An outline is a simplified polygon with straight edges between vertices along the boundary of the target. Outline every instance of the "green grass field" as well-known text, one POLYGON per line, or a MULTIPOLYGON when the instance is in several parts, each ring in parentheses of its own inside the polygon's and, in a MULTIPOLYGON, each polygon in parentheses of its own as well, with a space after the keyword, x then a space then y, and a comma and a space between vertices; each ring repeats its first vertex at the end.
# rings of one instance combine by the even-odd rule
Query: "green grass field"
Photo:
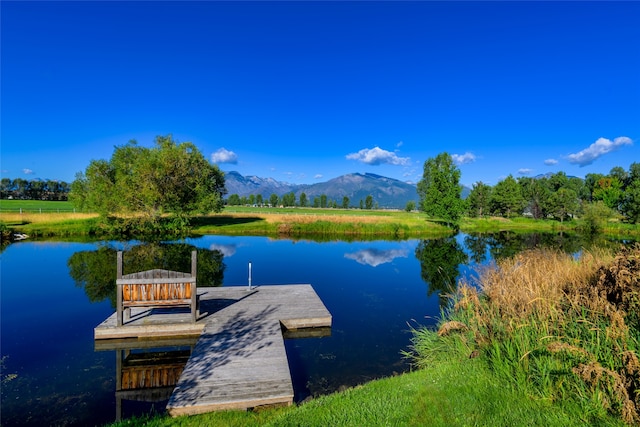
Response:
POLYGON ((42 212, 42 213, 65 212, 74 212, 74 207, 72 202, 66 201, 52 201, 30 200, 8 200, 4 199, 0 201, 0 212, 19 212, 22 210, 23 213, 37 213, 42 212))

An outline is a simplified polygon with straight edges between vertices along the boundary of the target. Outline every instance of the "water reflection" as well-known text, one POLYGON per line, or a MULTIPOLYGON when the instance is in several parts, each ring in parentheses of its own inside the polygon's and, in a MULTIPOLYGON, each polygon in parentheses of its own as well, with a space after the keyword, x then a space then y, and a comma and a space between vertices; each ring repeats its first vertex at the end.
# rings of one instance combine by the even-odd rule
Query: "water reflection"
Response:
POLYGON ((392 262, 396 258, 401 257, 406 258, 408 254, 408 251, 403 249, 385 250, 380 250, 376 248, 370 248, 351 253, 347 253, 343 256, 348 259, 352 259, 361 264, 375 267, 379 265, 392 262))
MULTIPOLYGON (((460 235, 446 239, 353 242, 335 241, 320 243, 313 241, 226 236, 201 236, 173 243, 141 244, 137 242, 21 242, 9 245, 1 254, 1 348, 7 373, 16 373, 19 377, 3 385, 1 394, 2 426, 29 425, 102 425, 114 419, 116 382, 114 375, 116 356, 113 352, 94 351, 94 328, 114 312, 117 250, 125 250, 125 273, 154 268, 190 272, 190 251, 198 251, 198 283, 204 285, 247 285, 247 261, 253 261, 254 284, 310 283, 333 316, 333 329, 320 339, 285 341, 297 401, 409 370, 408 362, 399 353, 410 344, 410 325, 433 326, 440 313, 443 292, 450 292, 460 278, 467 277, 478 264, 489 263, 533 246, 549 246, 574 254, 595 244, 620 245, 620 241, 601 240, 594 242, 578 235, 564 233, 530 234, 505 233, 460 235)), ((122 417, 146 414, 150 409, 137 401, 122 398, 122 417)), ((215 314, 216 306, 204 306, 203 311, 215 314)), ((153 403, 154 407, 164 409, 164 405, 153 403)))
POLYGON ((164 413, 166 405, 195 346, 198 337, 174 338, 147 340, 105 340, 95 341, 95 351, 109 351, 115 350, 116 363, 115 376, 115 421, 123 420, 123 407, 130 402, 143 402, 149 407, 145 412, 164 413))
MULTIPOLYGON (((157 268, 175 271, 191 272, 191 251, 197 250, 197 282, 199 286, 221 286, 223 282, 225 266, 223 262, 224 255, 220 249, 203 249, 184 243, 145 243, 129 247, 126 252, 123 273, 125 274, 157 268)), ((68 260, 69 275, 75 282, 77 287, 83 287, 91 302, 98 302, 108 299, 111 303, 112 307, 116 308, 116 264, 118 248, 111 244, 103 244, 96 250, 75 252, 68 260)))
MULTIPOLYGON (((432 240, 421 240, 415 250, 415 255, 420 263, 421 273, 421 277, 428 285, 428 296, 437 293, 442 297, 453 292, 456 288, 457 280, 459 273, 459 265, 463 263, 467 262, 467 256, 454 236, 445 238, 432 240)), ((441 303, 446 300, 441 297, 441 303)))

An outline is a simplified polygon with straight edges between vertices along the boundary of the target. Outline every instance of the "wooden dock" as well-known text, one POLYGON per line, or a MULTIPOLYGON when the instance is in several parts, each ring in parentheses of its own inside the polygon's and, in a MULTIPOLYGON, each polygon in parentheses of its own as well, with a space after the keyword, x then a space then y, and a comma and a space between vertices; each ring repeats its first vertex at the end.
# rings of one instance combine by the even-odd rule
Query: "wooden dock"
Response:
POLYGON ((142 340, 171 336, 199 336, 197 341, 167 405, 167 410, 172 416, 201 413, 229 409, 246 409, 267 405, 290 405, 293 401, 293 388, 284 344, 283 331, 293 337, 300 336, 300 331, 308 328, 314 336, 319 331, 326 333, 332 322, 331 315, 310 285, 266 285, 249 289, 243 286, 198 289, 200 300, 200 318, 192 324, 189 312, 180 313, 154 310, 132 310, 131 322, 118 328, 115 313, 95 329, 96 346, 105 339, 137 338, 142 340))

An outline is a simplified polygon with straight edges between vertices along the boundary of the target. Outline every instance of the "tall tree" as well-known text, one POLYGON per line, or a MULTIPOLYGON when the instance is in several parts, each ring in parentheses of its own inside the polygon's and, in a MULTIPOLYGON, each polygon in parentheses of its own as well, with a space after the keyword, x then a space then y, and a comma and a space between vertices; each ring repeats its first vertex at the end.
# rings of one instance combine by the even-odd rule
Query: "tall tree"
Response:
POLYGON ((605 177, 600 179, 599 179, 595 185, 592 196, 594 201, 602 201, 611 209, 618 210, 623 195, 622 184, 616 177, 605 177))
POLYGON ((0 182, 0 198, 5 199, 9 197, 9 195, 12 195, 13 181, 9 178, 2 178, 0 182))
POLYGON ((269 199, 271 207, 276 207, 278 206, 279 198, 277 194, 273 193, 272 192, 269 199))
POLYGON ((488 185, 483 183, 482 181, 474 183, 467 199, 468 205, 468 212, 471 217, 481 217, 488 214, 490 210, 490 200, 492 188, 488 185))
POLYGON ((420 198, 420 209, 430 217, 442 220, 450 226, 457 226, 463 210, 463 203, 461 197, 462 187, 459 183, 461 172, 455 165, 452 158, 448 153, 445 152, 438 155, 434 158, 429 158, 424 164, 423 178, 418 182, 417 191, 420 198))
POLYGON ((623 214, 628 222, 635 223, 640 223, 640 163, 635 162, 631 164, 627 178, 627 183, 622 198, 620 206, 621 213, 623 214))
POLYGON ((577 193, 573 190, 568 188, 561 188, 551 195, 550 202, 550 210, 553 215, 562 222, 566 218, 575 215, 579 205, 577 193))
POLYGON ((349 207, 349 197, 345 196, 343 196, 342 207, 344 209, 348 209, 349 207))
POLYGON ((282 197, 282 203, 284 207, 288 207, 295 206, 296 202, 295 192, 291 192, 284 194, 282 197))
POLYGON ((327 195, 325 194, 321 194, 320 199, 320 207, 322 208, 326 208, 327 206, 327 195))
POLYGON ((494 187, 492 195, 492 211, 506 217, 510 217, 521 213, 524 207, 525 203, 524 197, 522 195, 521 188, 511 174, 508 177, 501 181, 494 187))
POLYGON ((522 194, 527 204, 527 207, 535 219, 538 219, 546 217, 548 209, 549 201, 551 194, 549 180, 546 178, 538 178, 524 177, 518 179, 518 182, 521 187, 522 194))
POLYGON ((308 203, 308 201, 306 193, 302 192, 300 195, 299 200, 300 207, 307 207, 308 203))
POLYGON ((584 185, 586 189, 585 192, 588 196, 588 201, 593 201, 593 194, 596 188, 597 188, 597 184, 599 180, 605 177, 604 175, 597 173, 590 173, 585 175, 584 185))
POLYGON ((365 199, 365 207, 367 210, 371 210, 373 207, 373 196, 371 195, 367 195, 365 199))
POLYGON ((71 197, 78 207, 91 209, 105 216, 117 213, 144 215, 149 221, 157 221, 164 213, 179 217, 186 217, 195 213, 220 212, 223 206, 222 196, 226 193, 224 175, 217 167, 209 163, 191 142, 178 143, 170 136, 157 136, 153 148, 145 148, 132 141, 122 146, 117 146, 110 160, 92 160, 84 173, 78 173, 71 189, 71 197))

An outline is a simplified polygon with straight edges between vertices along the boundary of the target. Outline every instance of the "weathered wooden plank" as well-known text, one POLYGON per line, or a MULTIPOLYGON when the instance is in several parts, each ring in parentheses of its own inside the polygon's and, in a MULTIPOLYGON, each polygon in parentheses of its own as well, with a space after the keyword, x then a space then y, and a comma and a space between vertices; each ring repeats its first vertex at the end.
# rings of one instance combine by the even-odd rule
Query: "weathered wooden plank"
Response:
MULTIPOLYGON (((285 348, 282 330, 290 328, 297 334, 303 334, 306 327, 323 328, 321 335, 327 336, 332 320, 331 315, 310 285, 267 285, 249 289, 244 287, 198 288, 202 314, 193 326, 200 326, 200 335, 167 406, 170 415, 194 414, 227 409, 245 409, 266 405, 290 405, 293 401, 293 390, 285 348)), ((160 315, 133 308, 130 324, 119 327, 115 326, 115 319, 104 322, 96 328, 95 338, 107 336, 109 329, 113 335, 119 330, 135 331, 134 336, 155 336, 151 334, 169 333, 187 325, 178 323, 189 314, 160 315)))
POLYGON ((135 284, 139 285, 152 284, 177 283, 190 283, 194 282, 194 278, 190 276, 186 276, 184 277, 147 277, 127 278, 117 279, 116 282, 117 285, 130 284, 135 284))

